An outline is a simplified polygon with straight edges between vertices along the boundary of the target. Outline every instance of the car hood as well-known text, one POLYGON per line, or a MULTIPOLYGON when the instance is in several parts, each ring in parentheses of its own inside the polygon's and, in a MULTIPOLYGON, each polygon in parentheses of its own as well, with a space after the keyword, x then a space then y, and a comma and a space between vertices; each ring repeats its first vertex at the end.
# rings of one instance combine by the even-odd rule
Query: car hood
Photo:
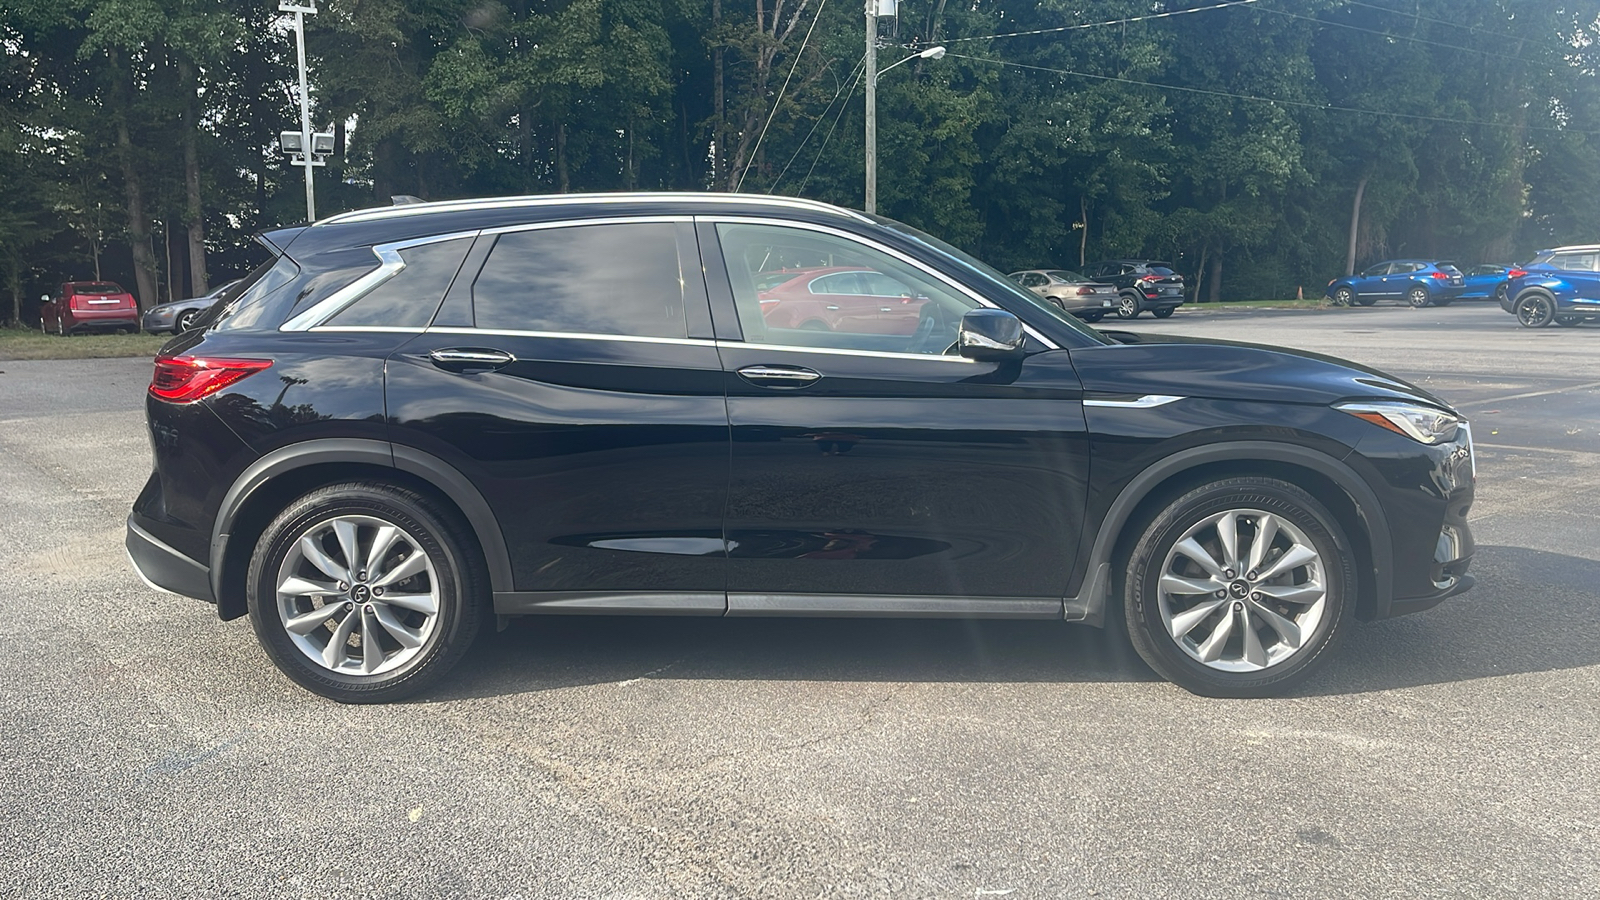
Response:
POLYGON ((1394 376, 1350 361, 1299 350, 1182 336, 1105 331, 1101 332, 1119 343, 1072 351, 1073 362, 1086 392, 1123 395, 1167 394, 1184 397, 1325 405, 1348 399, 1387 399, 1424 402, 1451 411, 1451 407, 1433 394, 1394 376))

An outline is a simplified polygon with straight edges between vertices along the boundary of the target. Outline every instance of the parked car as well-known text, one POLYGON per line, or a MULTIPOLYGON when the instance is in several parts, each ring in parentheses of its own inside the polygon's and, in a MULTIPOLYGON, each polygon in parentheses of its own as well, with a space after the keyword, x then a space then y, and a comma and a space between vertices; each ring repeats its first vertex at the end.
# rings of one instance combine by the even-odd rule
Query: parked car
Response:
POLYGON ((1422 260, 1393 260, 1381 262, 1356 275, 1347 276, 1330 281, 1325 293, 1336 305, 1347 306, 1355 305, 1372 306, 1377 300, 1387 298, 1404 299, 1411 307, 1446 306, 1460 295, 1464 287, 1464 276, 1451 263, 1422 260))
POLYGON ((758 292, 760 306, 768 327, 845 332, 853 333, 911 335, 918 325, 920 309, 927 298, 915 296, 911 288, 888 275, 862 267, 821 266, 759 273, 758 280, 768 286, 758 292))
POLYGON ((429 203, 353 212, 263 236, 281 254, 255 271, 210 324, 172 338, 157 355, 147 408, 155 468, 129 515, 125 545, 142 576, 158 587, 214 603, 223 620, 248 615, 268 657, 295 683, 343 702, 379 702, 410 695, 443 677, 495 617, 564 613, 1000 617, 1125 624, 1136 650, 1164 677, 1203 695, 1260 697, 1307 678, 1355 621, 1426 609, 1471 587, 1473 446, 1466 420, 1433 394, 1378 372, 1321 356, 1228 342, 1099 332, 964 252, 908 226, 811 201, 709 193, 573 195, 429 203), (911 333, 815 331, 772 322, 761 297, 822 258, 840 270, 877 273, 907 288, 919 311, 911 333))
POLYGON ((1600 319, 1600 245, 1574 245, 1540 251, 1527 266, 1511 269, 1507 297, 1501 304, 1503 309, 1515 315, 1524 327, 1543 327, 1552 323, 1569 326, 1600 319))
POLYGON ((1463 289, 1456 299, 1492 299, 1500 300, 1506 293, 1509 280, 1508 274, 1512 267, 1500 265, 1487 264, 1473 267, 1463 273, 1463 289))
POLYGON ((54 296, 43 296, 40 310, 41 330, 64 336, 81 332, 94 331, 133 332, 139 329, 139 317, 137 304, 132 295, 115 283, 103 281, 65 282, 58 287, 54 296))
POLYGON ((1176 274, 1170 263, 1156 260, 1117 259, 1099 262, 1086 267, 1083 274, 1092 281, 1112 284, 1118 291, 1119 296, 1116 308, 1117 317, 1128 319, 1136 318, 1141 312, 1148 310, 1158 318, 1169 318, 1183 302, 1184 284, 1182 277, 1176 274))
POLYGON ((1088 322, 1099 322, 1107 312, 1114 310, 1119 293, 1115 285, 1105 282, 1095 282, 1076 272, 1058 269, 1036 269, 1011 273, 1008 277, 1023 287, 1045 298, 1065 311, 1069 312, 1088 322))
POLYGON ((201 315, 223 296, 228 289, 238 284, 241 280, 235 279, 215 288, 201 296, 160 305, 147 310, 142 319, 142 326, 145 331, 154 334, 167 333, 178 334, 193 327, 201 315))

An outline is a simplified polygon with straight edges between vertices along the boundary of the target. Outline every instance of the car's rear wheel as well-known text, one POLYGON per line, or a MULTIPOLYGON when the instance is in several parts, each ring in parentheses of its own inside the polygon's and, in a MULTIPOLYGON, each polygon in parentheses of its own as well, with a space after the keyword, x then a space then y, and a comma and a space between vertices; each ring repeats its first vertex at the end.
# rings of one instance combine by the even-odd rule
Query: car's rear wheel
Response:
POLYGON ((174 329, 174 334, 180 334, 189 330, 200 314, 200 310, 189 310, 180 314, 175 323, 174 329))
POLYGON ((1575 327, 1580 325, 1584 322, 1584 318, 1580 316, 1557 316, 1554 320, 1555 324, 1559 326, 1575 327))
POLYGON ((1090 323, 1095 323, 1099 322, 1103 319, 1104 313, 1100 312, 1085 313, 1081 317, 1083 321, 1090 323))
POLYGON ((1496 287, 1494 296, 1497 301, 1503 304, 1508 300, 1508 286, 1503 283, 1496 287))
POLYGON ((1170 318, 1174 314, 1176 307, 1163 307, 1152 310, 1153 315, 1157 318, 1162 319, 1170 318))
POLYGON ((247 597, 252 626, 269 657, 291 680, 314 692, 345 703, 379 703, 404 698, 431 686, 457 663, 475 638, 487 605, 484 565, 468 525, 458 515, 413 491, 376 482, 355 482, 320 488, 300 497, 274 519, 257 541, 248 574, 247 597))
POLYGON ((64 319, 58 316, 56 324, 57 336, 66 337, 69 335, 69 330, 65 327, 64 319))
POLYGON ((1432 301, 1435 306, 1442 307, 1449 306, 1455 298, 1439 298, 1432 301))
POLYGON ((1555 307, 1553 297, 1540 291, 1531 291, 1518 298, 1516 306, 1516 312, 1520 325, 1531 328, 1546 327, 1555 319, 1555 307))
POLYGON ((1137 318, 1140 312, 1140 305, 1138 299, 1129 295, 1122 295, 1119 298, 1116 310, 1117 316, 1124 319, 1132 319, 1137 318))
POLYGON ((1408 290, 1406 295, 1406 299, 1409 305, 1414 308, 1419 308, 1426 307, 1430 302, 1430 294, 1426 288, 1419 286, 1415 286, 1408 290))
POLYGON ((1355 301, 1355 295, 1351 288, 1347 286, 1341 286, 1333 292, 1332 298, 1334 303, 1339 306, 1343 306, 1347 307, 1353 305, 1355 301))
POLYGON ((1366 296, 1364 297, 1358 297, 1356 302, 1361 306, 1366 307, 1372 307, 1377 301, 1377 296, 1366 296))
POLYGON ((1236 477, 1205 484, 1171 501, 1144 529, 1129 558, 1124 581, 1123 611, 1133 647, 1156 672, 1196 694, 1219 697, 1261 697, 1279 693, 1304 680, 1327 654, 1354 615, 1353 591, 1356 581, 1348 545, 1336 520, 1314 497, 1290 483, 1266 477, 1236 477))

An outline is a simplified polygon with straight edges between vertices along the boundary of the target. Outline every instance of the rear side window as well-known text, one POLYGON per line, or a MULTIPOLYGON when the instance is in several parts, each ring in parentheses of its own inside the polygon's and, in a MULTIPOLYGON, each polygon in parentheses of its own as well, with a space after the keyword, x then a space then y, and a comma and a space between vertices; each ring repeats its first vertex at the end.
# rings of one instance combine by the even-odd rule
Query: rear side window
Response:
POLYGON ((472 238, 458 239, 427 244, 398 251, 405 268, 368 292, 328 320, 327 324, 336 326, 425 327, 431 320, 472 244, 472 238))
POLYGON ((236 299, 225 304, 221 304, 214 328, 219 331, 245 330, 256 326, 268 307, 266 301, 299 275, 299 267, 285 255, 265 263, 244 279, 243 289, 236 299))
POLYGON ((1571 271, 1594 271, 1600 268, 1600 253, 1593 251, 1587 251, 1576 253, 1560 253, 1553 256, 1549 264, 1556 268, 1571 271))
POLYGON ((620 223, 533 230, 500 235, 473 287, 475 323, 477 328, 672 338, 686 338, 684 291, 686 276, 681 267, 676 227, 669 223, 620 223))

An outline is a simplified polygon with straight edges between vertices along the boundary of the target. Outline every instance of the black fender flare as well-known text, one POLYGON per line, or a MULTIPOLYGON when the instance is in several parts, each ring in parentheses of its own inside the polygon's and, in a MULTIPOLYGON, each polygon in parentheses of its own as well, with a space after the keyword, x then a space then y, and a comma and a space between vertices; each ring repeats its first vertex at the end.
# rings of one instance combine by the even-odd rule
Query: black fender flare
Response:
POLYGON ((1077 596, 1065 599, 1066 618, 1102 625, 1114 579, 1113 558, 1119 540, 1134 511, 1157 487, 1174 476, 1206 464, 1250 460, 1277 462, 1303 467, 1324 476, 1348 494, 1367 529, 1374 572, 1374 618, 1385 618, 1393 602, 1393 543, 1386 515, 1374 491, 1354 469, 1341 460, 1309 447, 1268 441, 1232 441, 1189 448, 1164 457, 1137 474, 1114 499, 1100 524, 1085 570, 1085 577, 1077 596))
POLYGON ((213 525, 210 547, 210 582, 214 597, 219 598, 219 611, 227 619, 229 610, 221 609, 223 566, 228 543, 237 514, 258 489, 278 477, 309 466, 336 463, 358 463, 397 469, 424 480, 455 503, 468 520, 484 553, 493 591, 515 590, 508 551, 498 522, 483 495, 458 469, 435 456, 415 448, 372 439, 330 438, 302 442, 272 450, 250 465, 235 480, 223 498, 213 525))

